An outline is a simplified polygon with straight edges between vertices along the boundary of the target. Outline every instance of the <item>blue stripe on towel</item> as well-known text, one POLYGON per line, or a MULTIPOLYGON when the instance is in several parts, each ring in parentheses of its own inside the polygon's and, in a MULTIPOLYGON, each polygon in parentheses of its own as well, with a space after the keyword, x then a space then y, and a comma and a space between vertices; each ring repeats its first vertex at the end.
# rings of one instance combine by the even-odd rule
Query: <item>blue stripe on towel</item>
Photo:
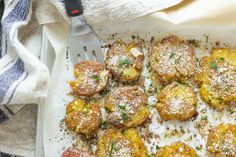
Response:
MULTIPOLYGON (((4 111, 0 109, 0 124, 6 121, 7 119, 8 121, 8 116, 3 112, 4 111)), ((1 157, 1 156, 0 155, 0 157, 1 157)))
POLYGON ((0 152, 0 157, 11 157, 10 154, 8 154, 0 152))
POLYGON ((24 21, 26 18, 28 14, 31 2, 31 0, 19 0, 18 2, 13 9, 6 17, 7 18, 4 18, 2 22, 2 26, 4 30, 8 35, 9 33, 11 28, 14 23, 17 22, 24 21))
POLYGON ((0 152, 0 157, 18 157, 15 155, 11 155, 7 153, 0 152))
MULTIPOLYGON (((2 26, 0 23, 0 60, 2 57, 2 26)), ((2 16, 4 8, 4 0, 1 0, 0 3, 0 21, 2 18, 2 16)))
POLYGON ((22 82, 27 78, 28 74, 28 72, 26 72, 26 74, 22 80, 18 82, 18 83, 13 90, 13 91, 10 97, 9 98, 8 102, 6 103, 9 104, 10 103, 14 95, 17 88, 20 84, 22 82))
MULTIPOLYGON (((0 25, 0 60, 2 57, 2 50, 3 52, 2 47, 2 32, 1 23, 0 25)), ((1 18, 0 17, 0 19, 1 19, 1 18)))
POLYGON ((5 95, 10 86, 17 80, 20 78, 24 71, 24 65, 22 61, 23 60, 17 59, 16 63, 12 67, 2 74, 0 76, 0 103, 2 102, 5 95))

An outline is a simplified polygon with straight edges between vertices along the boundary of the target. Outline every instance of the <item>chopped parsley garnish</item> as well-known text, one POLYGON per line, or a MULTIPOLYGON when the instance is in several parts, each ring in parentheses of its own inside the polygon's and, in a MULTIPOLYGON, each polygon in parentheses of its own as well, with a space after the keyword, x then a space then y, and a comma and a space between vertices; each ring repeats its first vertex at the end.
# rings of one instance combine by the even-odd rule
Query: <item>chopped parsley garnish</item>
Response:
POLYGON ((113 157, 112 155, 113 149, 116 153, 119 149, 120 148, 116 146, 115 143, 114 139, 111 139, 110 146, 109 157, 113 157))
POLYGON ((147 69, 151 68, 150 67, 150 63, 147 63, 146 66, 147 69))
POLYGON ((194 147, 197 149, 195 150, 199 150, 198 151, 202 149, 198 146, 194 147))
POLYGON ((103 129, 107 129, 108 127, 108 122, 107 121, 103 121, 101 127, 103 129))
POLYGON ((158 64, 159 60, 156 56, 155 60, 158 64))
POLYGON ((177 81, 178 83, 187 87, 189 87, 189 84, 183 81, 177 81))
POLYGON ((123 106, 119 105, 118 106, 120 109, 125 111, 126 107, 127 106, 123 106))
POLYGON ((224 151, 225 152, 229 152, 231 150, 229 148, 225 148, 224 151))
POLYGON ((223 102, 225 100, 221 97, 220 97, 217 99, 221 102, 223 102))
POLYGON ((128 116, 125 112, 126 106, 124 106, 118 105, 118 106, 120 110, 121 115, 123 119, 124 120, 128 120, 129 117, 128 116))
POLYGON ((219 69, 218 68, 217 63, 215 61, 211 61, 210 64, 211 68, 213 68, 215 70, 219 69))
POLYGON ((120 68, 124 66, 130 65, 131 63, 131 61, 127 58, 124 59, 119 61, 118 66, 120 68))
POLYGON ((98 81, 100 79, 98 75, 94 75, 92 76, 94 80, 98 81))
POLYGON ((108 89, 106 89, 101 92, 99 93, 103 96, 107 95, 110 91, 109 89, 108 89))
POLYGON ((122 129, 121 132, 124 136, 125 133, 125 129, 122 129))
POLYGON ((128 116, 125 112, 122 112, 121 115, 124 120, 128 120, 129 117, 128 116))
POLYGON ((90 109, 88 106, 85 106, 83 110, 84 113, 88 113, 90 109))
POLYGON ((208 110, 205 109, 202 109, 200 112, 204 113, 208 110))
POLYGON ((133 35, 130 37, 134 40, 135 40, 135 36, 133 35))
POLYGON ((179 56, 175 61, 176 64, 180 62, 180 60, 181 56, 179 56))
POLYGON ((208 43, 209 37, 209 35, 204 34, 205 39, 205 43, 208 43))
POLYGON ((155 93, 157 93, 158 89, 158 87, 155 87, 154 90, 155 93))
POLYGON ((59 121, 62 123, 63 123, 65 119, 66 118, 64 118, 59 121))
POLYGON ((105 107, 104 108, 107 113, 111 113, 110 112, 109 108, 105 107))
POLYGON ((226 59, 222 57, 218 59, 222 60, 220 61, 224 61, 226 59))
POLYGON ((175 56, 175 53, 172 52, 169 58, 171 59, 172 58, 175 56))
POLYGON ((207 116, 203 116, 202 115, 201 120, 207 120, 209 118, 207 116))
POLYGON ((156 150, 160 150, 161 147, 157 145, 156 146, 156 150))

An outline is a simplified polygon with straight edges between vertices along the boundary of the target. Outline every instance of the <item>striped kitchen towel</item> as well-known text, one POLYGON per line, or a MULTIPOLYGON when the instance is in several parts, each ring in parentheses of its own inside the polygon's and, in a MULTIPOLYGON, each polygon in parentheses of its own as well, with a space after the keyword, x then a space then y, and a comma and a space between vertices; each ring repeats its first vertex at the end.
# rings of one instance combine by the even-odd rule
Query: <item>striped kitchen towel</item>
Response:
POLYGON ((46 97, 49 75, 48 71, 45 65, 41 63, 38 58, 40 50, 40 46, 39 41, 34 42, 39 45, 34 48, 29 49, 26 45, 27 45, 23 39, 26 34, 32 32, 34 28, 28 28, 26 31, 24 27, 29 23, 32 13, 32 0, 5 0, 5 9, 3 14, 3 0, 1 0, 1 11, 2 19, 1 17, 0 36, 0 124, 16 113, 24 105, 15 105, 9 106, 9 104, 17 104, 38 103, 41 99, 46 97))

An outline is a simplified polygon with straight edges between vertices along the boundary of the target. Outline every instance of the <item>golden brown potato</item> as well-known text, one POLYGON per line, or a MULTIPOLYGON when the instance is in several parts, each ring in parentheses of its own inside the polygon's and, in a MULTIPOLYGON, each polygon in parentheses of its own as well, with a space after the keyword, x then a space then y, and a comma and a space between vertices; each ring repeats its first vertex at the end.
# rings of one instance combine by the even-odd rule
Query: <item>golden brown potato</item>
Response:
POLYGON ((236 157, 236 125, 230 124, 221 124, 212 129, 208 136, 206 147, 208 151, 217 157, 236 157))
POLYGON ((156 157, 198 157, 198 156, 196 152, 193 148, 189 146, 184 143, 180 142, 177 142, 173 143, 169 146, 165 146, 163 147, 157 152, 156 157))
POLYGON ((135 86, 131 87, 128 86, 124 87, 120 87, 114 90, 109 96, 108 100, 105 105, 106 108, 109 112, 109 122, 113 125, 118 128, 125 127, 133 127, 142 124, 148 117, 150 113, 147 104, 147 98, 145 95, 138 86, 135 86))
POLYGON ((209 104, 211 106, 218 110, 223 110, 226 106, 231 105, 235 105, 236 103, 236 51, 228 49, 214 49, 211 54, 210 56, 204 57, 201 59, 200 64, 200 70, 197 74, 195 78, 196 82, 199 84, 200 88, 200 94, 203 100, 209 104))
POLYGON ((175 36, 171 36, 164 38, 162 42, 160 43, 156 43, 152 46, 150 56, 150 64, 152 71, 152 75, 158 79, 158 80, 164 84, 168 84, 174 81, 183 81, 194 75, 196 70, 196 64, 195 53, 193 47, 186 43, 181 41, 175 36))
POLYGON ((139 45, 133 42, 127 44, 121 41, 117 41, 111 46, 106 55, 106 59, 105 61, 107 69, 109 69, 116 78, 123 82, 136 80, 140 75, 142 71, 144 58, 144 55, 139 45))
POLYGON ((109 75, 110 77, 109 71, 104 69, 103 68, 102 64, 99 63, 95 61, 83 61, 78 64, 75 65, 74 74, 76 80, 72 81, 70 81, 70 85, 74 93, 78 95, 85 96, 92 96, 97 93, 103 90, 106 86, 109 80, 109 75))
POLYGON ((136 130, 132 129, 129 129, 123 132, 115 131, 110 129, 105 132, 99 140, 97 149, 96 154, 97 157, 111 157, 109 156, 116 157, 148 157, 147 149, 146 148, 141 138, 138 134, 136 130))
POLYGON ((160 91, 157 95, 158 102, 156 106, 157 110, 161 117, 165 120, 174 120, 185 121, 191 118, 196 114, 196 110, 197 98, 191 87, 186 84, 176 83, 178 82, 173 82, 160 91))
POLYGON ((65 122, 69 129, 78 133, 83 133, 81 134, 89 135, 93 133, 99 128, 101 121, 102 117, 101 116, 101 112, 99 107, 97 104, 90 102, 88 103, 79 98, 75 100, 71 102, 70 102, 66 109, 67 117, 66 115, 65 122))
POLYGON ((65 151, 64 151, 61 157, 95 157, 95 155, 91 153, 85 151, 79 150, 75 148, 69 148, 65 151))

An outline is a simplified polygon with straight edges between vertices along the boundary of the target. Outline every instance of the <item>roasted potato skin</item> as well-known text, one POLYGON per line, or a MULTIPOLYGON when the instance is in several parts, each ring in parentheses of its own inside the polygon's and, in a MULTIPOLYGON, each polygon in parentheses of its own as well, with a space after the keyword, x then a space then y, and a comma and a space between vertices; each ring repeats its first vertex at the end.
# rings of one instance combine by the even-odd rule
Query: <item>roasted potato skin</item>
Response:
POLYGON ((212 129, 208 136, 206 147, 207 151, 211 153, 213 156, 218 157, 235 157, 236 155, 236 125, 230 124, 220 124, 212 129))
POLYGON ((197 153, 196 152, 193 148, 189 146, 184 143, 180 142, 174 142, 176 143, 172 143, 170 146, 166 146, 162 147, 159 151, 157 151, 156 157, 181 157, 179 156, 184 157, 198 157, 197 153))
POLYGON ((144 55, 138 43, 132 42, 131 42, 127 44, 124 42, 120 40, 119 40, 112 44, 112 45, 109 49, 106 55, 105 64, 106 64, 106 68, 111 71, 111 72, 119 81, 124 82, 130 82, 138 79, 142 71, 143 67, 144 55), (131 53, 135 51, 139 53, 131 53))
POLYGON ((71 89, 72 87, 73 92, 75 95, 86 96, 92 96, 97 93, 103 90, 108 84, 109 79, 110 77, 110 73, 109 71, 104 69, 102 64, 99 63, 95 61, 85 60, 87 61, 83 61, 75 65, 74 71, 74 75, 76 79, 77 80, 71 81, 69 82, 71 89))
POLYGON ((195 78, 196 83, 199 85, 200 89, 200 94, 203 100, 207 103, 212 107, 218 110, 223 110, 226 106, 235 105, 236 103, 236 50, 222 48, 222 49, 213 49, 210 56, 203 57, 200 61, 200 69, 197 73, 196 77, 195 78))
POLYGON ((84 151, 74 148, 69 148, 65 151, 64 151, 61 157, 95 157, 95 155, 91 153, 84 151))
POLYGON ((116 127, 117 128, 128 127, 126 128, 134 127, 143 123, 148 117, 150 113, 150 112, 147 105, 148 101, 147 100, 147 96, 141 91, 139 86, 127 86, 123 87, 120 87, 111 92, 105 105, 105 107, 109 112, 109 123, 116 127), (126 117, 127 115, 127 119, 125 119, 124 115, 121 114, 125 114, 126 117), (122 110, 123 107, 124 110, 122 110), (121 107, 122 104, 122 108, 121 107))
POLYGON ((66 124, 69 129, 76 132, 77 133, 85 134, 86 135, 90 135, 94 133, 99 127, 100 126, 102 117, 99 105, 91 102, 88 103, 83 100, 79 98, 75 100, 71 102, 70 102, 66 109, 67 117, 66 115, 65 122, 66 124))
POLYGON ((101 138, 99 140, 97 149, 96 154, 97 157, 105 157, 109 155, 116 156, 136 157, 148 157, 147 149, 146 148, 141 138, 138 134, 136 130, 132 129, 125 130, 124 132, 116 131, 111 129, 106 131, 105 131, 101 138), (112 144, 118 148, 115 150, 111 150, 111 146, 112 144))
POLYGON ((168 85, 157 94, 158 103, 156 105, 157 110, 160 115, 163 119, 167 121, 170 120, 175 120, 182 121, 180 122, 186 121, 193 117, 196 113, 197 97, 190 86, 176 82, 174 82, 168 85))
POLYGON ((187 43, 182 41, 175 36, 168 36, 161 41, 163 42, 157 42, 153 43, 153 44, 150 51, 150 64, 153 78, 156 78, 153 80, 157 80, 166 85, 174 81, 184 81, 188 79, 194 75, 196 71, 196 65, 195 52, 193 47, 187 43))

